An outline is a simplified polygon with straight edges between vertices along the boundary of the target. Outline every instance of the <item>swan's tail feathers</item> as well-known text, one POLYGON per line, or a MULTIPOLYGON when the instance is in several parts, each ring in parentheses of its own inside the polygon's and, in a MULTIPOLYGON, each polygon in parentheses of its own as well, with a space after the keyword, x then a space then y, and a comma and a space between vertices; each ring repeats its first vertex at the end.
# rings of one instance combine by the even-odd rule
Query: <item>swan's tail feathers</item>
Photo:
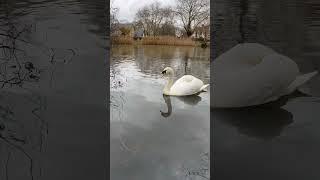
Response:
POLYGON ((289 86, 288 88, 288 92, 287 92, 288 94, 293 92, 294 91, 302 85, 308 81, 317 74, 318 74, 318 71, 314 71, 314 72, 309 73, 298 76, 289 86))
POLYGON ((207 89, 207 86, 208 88, 209 84, 205 84, 207 85, 203 85, 200 89, 200 91, 205 91, 206 93, 207 89))

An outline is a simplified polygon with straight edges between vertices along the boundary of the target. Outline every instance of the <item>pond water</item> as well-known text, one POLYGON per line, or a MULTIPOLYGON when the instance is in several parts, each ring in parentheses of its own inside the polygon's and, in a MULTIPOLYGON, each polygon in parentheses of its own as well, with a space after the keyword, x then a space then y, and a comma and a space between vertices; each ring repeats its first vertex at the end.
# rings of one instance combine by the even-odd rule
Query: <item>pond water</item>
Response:
MULTIPOLYGON (((303 179, 316 180, 320 178, 320 174, 318 168, 320 164, 317 157, 320 150, 320 120, 320 85, 320 76, 318 75, 301 88, 305 94, 296 93, 263 107, 217 110, 219 109, 211 109, 213 137, 210 142, 214 144, 213 154, 214 172, 210 175, 217 180, 233 179, 262 180, 274 180, 287 179, 294 180, 303 179)), ((319 61, 320 55, 319 50, 320 46, 319 39, 320 21, 319 0, 307 0, 303 1, 297 0, 287 1, 253 0, 233 1, 217 0, 212 4, 213 30, 212 54, 213 59, 238 43, 245 42, 257 42, 268 46, 279 52, 292 58, 298 65, 302 72, 320 71, 319 61)))
POLYGON ((106 107, 106 83, 105 62, 107 55, 106 47, 105 16, 106 1, 102 0, 47 0, 43 1, 35 0, 20 1, 10 0, 2 0, 0 4, 1 43, 10 47, 15 51, 9 51, 1 49, 0 56, 1 65, 0 124, 0 180, 46 180, 69 179, 107 179, 107 146, 108 142, 106 120, 108 115, 106 107))
POLYGON ((210 92, 204 92, 197 96, 191 96, 186 98, 168 97, 162 95, 165 79, 161 78, 161 71, 168 66, 175 68, 177 78, 185 74, 191 74, 201 79, 208 84, 210 80, 210 63, 209 59, 210 53, 209 49, 189 47, 163 46, 138 46, 114 45, 111 50, 110 74, 111 114, 110 134, 111 180, 129 179, 135 180, 164 179, 170 180, 185 179, 200 179, 209 177, 210 125, 210 92))

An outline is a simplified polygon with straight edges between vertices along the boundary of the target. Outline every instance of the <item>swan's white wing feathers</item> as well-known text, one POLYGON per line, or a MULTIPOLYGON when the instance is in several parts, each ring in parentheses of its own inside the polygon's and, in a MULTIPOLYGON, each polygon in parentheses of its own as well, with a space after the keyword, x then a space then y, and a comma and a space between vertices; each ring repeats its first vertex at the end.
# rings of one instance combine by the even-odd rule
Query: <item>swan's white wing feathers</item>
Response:
POLYGON ((309 73, 298 76, 296 78, 289 86, 286 92, 285 93, 285 94, 289 94, 296 90, 297 89, 302 85, 305 83, 318 73, 319 72, 315 71, 310 73, 309 73))
POLYGON ((191 82, 196 78, 190 75, 186 75, 184 76, 183 76, 179 79, 177 80, 180 81, 190 83, 191 82))
POLYGON ((170 88, 170 92, 174 95, 180 96, 183 95, 190 95, 198 93, 203 85, 203 82, 199 79, 193 76, 189 75, 184 75, 174 83, 172 87, 170 88))

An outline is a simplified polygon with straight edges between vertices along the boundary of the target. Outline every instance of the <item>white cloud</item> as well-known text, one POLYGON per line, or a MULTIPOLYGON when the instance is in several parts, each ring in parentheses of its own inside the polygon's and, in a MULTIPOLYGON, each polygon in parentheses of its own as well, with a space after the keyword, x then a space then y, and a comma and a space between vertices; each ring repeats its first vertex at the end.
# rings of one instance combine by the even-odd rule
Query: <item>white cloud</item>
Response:
MULTIPOLYGON (((113 0, 113 6, 119 8, 119 12, 118 16, 120 20, 124 20, 133 21, 134 19, 134 17, 138 9, 148 4, 150 4, 156 1, 156 0, 113 0)), ((174 0, 157 0, 159 2, 163 5, 174 5, 174 0)))

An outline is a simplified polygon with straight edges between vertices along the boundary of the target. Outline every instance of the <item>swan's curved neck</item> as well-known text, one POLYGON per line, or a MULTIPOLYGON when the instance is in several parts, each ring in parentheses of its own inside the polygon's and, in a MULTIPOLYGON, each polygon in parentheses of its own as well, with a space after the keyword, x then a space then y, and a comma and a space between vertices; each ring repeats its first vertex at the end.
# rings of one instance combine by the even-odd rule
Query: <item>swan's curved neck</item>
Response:
POLYGON ((168 77, 168 81, 165 86, 163 92, 165 93, 163 94, 170 95, 170 88, 172 87, 173 83, 173 78, 174 77, 170 76, 168 77))

